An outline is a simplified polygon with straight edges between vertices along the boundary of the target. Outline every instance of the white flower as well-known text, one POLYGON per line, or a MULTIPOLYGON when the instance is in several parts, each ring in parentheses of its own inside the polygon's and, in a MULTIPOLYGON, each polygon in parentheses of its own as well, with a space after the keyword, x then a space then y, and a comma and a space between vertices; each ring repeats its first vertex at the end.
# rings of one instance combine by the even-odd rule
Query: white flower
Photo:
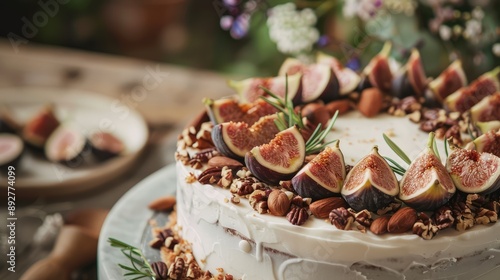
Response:
POLYGON ((285 54, 289 54, 296 55, 302 53, 311 51, 314 44, 319 38, 319 32, 315 27, 317 20, 315 13, 310 9, 304 9, 300 11, 296 10, 295 4, 291 3, 288 3, 276 6, 270 9, 267 24, 269 28, 269 33, 271 40, 275 42, 279 51, 285 54))
POLYGON ((477 20, 472 19, 467 21, 466 21, 465 25, 466 23, 465 29, 463 33, 464 37, 469 38, 475 38, 479 36, 482 32, 482 27, 481 23, 477 20))
POLYGON ((367 21, 375 16, 376 12, 382 6, 381 0, 346 0, 343 9, 343 13, 344 17, 349 18, 356 16, 360 17, 363 21, 367 21))

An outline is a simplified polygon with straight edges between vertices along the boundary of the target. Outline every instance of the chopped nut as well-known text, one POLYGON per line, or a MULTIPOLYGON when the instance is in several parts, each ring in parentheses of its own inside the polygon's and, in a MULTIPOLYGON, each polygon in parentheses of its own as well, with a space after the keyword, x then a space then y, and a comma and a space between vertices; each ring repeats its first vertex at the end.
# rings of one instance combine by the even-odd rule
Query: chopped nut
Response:
POLYGON ((182 279, 183 274, 185 265, 184 262, 183 258, 179 257, 178 256, 175 260, 175 262, 171 264, 168 270, 168 277, 170 277, 172 279, 182 279))
POLYGON ((474 220, 476 224, 486 224, 493 223, 497 221, 498 217, 497 213, 491 210, 484 208, 480 208, 478 211, 474 220))
POLYGON ((377 215, 381 216, 391 212, 396 212, 401 207, 401 203, 397 202, 392 202, 387 206, 383 208, 377 210, 377 215))
POLYGON ((450 227, 454 224, 455 219, 453 215, 453 212, 451 208, 447 206, 442 206, 436 211, 434 215, 434 219, 436 222, 437 227, 441 230, 450 227))
POLYGON ((453 212, 456 219, 456 229, 459 231, 463 231, 473 227, 474 223, 474 218, 471 209, 463 202, 458 202, 453 205, 453 212))
POLYGON ((189 172, 189 173, 185 178, 185 182, 190 184, 196 182, 197 180, 196 176, 191 172, 189 172))
POLYGON ((330 212, 329 217, 331 224, 335 226, 337 228, 343 230, 350 230, 355 220, 355 219, 354 215, 345 208, 344 207, 341 207, 334 209, 330 212))
POLYGON ((239 204, 240 202, 240 197, 238 196, 233 195, 230 200, 233 204, 239 204))
POLYGON ((163 244, 163 240, 157 237, 154 238, 150 241, 148 245, 153 248, 157 249, 161 248, 161 247, 163 244))
POLYGON ((408 115, 409 120, 415 123, 419 123, 421 119, 421 112, 419 111, 414 111, 414 112, 408 115))
POLYGON ((359 212, 354 215, 355 219, 355 221, 365 227, 370 227, 370 226, 372 222, 371 213, 367 210, 366 209, 359 212))
POLYGON ((225 165, 222 169, 221 173, 221 177, 217 183, 217 185, 223 188, 229 188, 232 183, 233 179, 233 174, 231 169, 226 166, 225 165))
POLYGON ((414 234, 418 235, 424 239, 429 240, 433 238, 435 236, 439 229, 434 223, 432 219, 428 217, 425 213, 423 213, 423 212, 419 214, 419 219, 415 223, 412 230, 414 234))
POLYGON ((201 275, 201 270, 197 264, 195 263, 197 262, 188 262, 189 264, 186 273, 186 278, 193 279, 198 279, 201 275))

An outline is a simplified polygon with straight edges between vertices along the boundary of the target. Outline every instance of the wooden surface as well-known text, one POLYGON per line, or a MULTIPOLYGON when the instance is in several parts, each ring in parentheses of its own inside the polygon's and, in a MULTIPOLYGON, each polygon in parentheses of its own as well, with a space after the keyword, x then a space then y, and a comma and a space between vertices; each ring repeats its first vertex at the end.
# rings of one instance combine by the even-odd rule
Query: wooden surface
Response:
MULTIPOLYGON (((5 266, 0 272, 0 279, 17 279, 35 262, 47 256, 52 247, 40 247, 33 243, 33 235, 42 222, 46 215, 57 213, 64 215, 86 208, 98 208, 111 209, 118 199, 132 187, 150 174, 166 165, 173 163, 176 139, 183 127, 203 109, 201 101, 203 97, 220 97, 234 94, 227 86, 226 77, 214 73, 158 63, 153 61, 144 61, 104 54, 100 54, 35 44, 31 42, 25 45, 19 45, 17 52, 7 40, 0 40, 0 88, 19 87, 28 86, 69 89, 79 89, 108 96, 139 111, 147 121, 150 132, 150 139, 144 152, 131 170, 100 187, 89 192, 62 198, 52 199, 43 198, 27 201, 17 196, 16 216, 19 222, 16 228, 16 273, 8 272, 5 266)), ((80 271, 73 279, 97 279, 96 265, 94 264, 80 271)), ((6 210, 5 203, 1 203, 0 216, 4 217, 6 210)), ((0 230, 1 236, 8 236, 4 225, 0 230)), ((6 248, 2 247, 2 262, 4 263, 6 248)), ((0 105, 3 98, 0 94, 0 105)), ((7 243, 2 240, 2 246, 7 243)))

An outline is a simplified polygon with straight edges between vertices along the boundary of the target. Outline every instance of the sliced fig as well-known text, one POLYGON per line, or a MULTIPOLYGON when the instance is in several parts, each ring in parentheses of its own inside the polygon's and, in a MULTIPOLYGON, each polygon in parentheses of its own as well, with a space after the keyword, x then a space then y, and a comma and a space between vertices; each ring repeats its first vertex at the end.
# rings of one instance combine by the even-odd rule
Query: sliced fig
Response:
POLYGON ((269 90, 276 95, 284 98, 286 85, 288 88, 287 96, 291 101, 301 90, 301 73, 297 73, 293 75, 273 77, 263 78, 249 78, 244 80, 238 81, 231 80, 228 82, 230 86, 236 90, 242 103, 253 103, 258 100, 260 96, 267 96, 267 93, 260 87, 263 87, 269 90))
POLYGON ((422 62, 421 58, 420 53, 417 49, 412 49, 412 51, 408 61, 406 65, 407 69, 408 77, 409 82, 417 96, 419 97, 423 96, 428 83, 424 68, 422 62))
POLYGON ((447 109, 451 111, 455 111, 464 112, 471 108, 485 97, 494 93, 500 90, 500 83, 499 78, 500 70, 500 66, 493 70, 486 73, 480 76, 475 80, 467 87, 461 88, 454 92, 446 98, 444 104, 447 109))
POLYGON ((410 165, 400 181, 400 190, 399 197, 403 202, 419 211, 433 210, 443 205, 452 197, 456 190, 455 186, 450 176, 445 167, 435 153, 433 147, 435 134, 432 131, 429 135, 427 146, 410 165))
POLYGON ((473 122, 486 122, 491 121, 500 120, 500 91, 495 93, 484 98, 470 109, 470 117, 473 122))
POLYGON ((215 125, 212 129, 212 139, 217 150, 222 154, 228 157, 236 159, 242 159, 248 151, 257 146, 267 143, 273 139, 279 131, 276 125, 275 126, 276 114, 273 115, 265 116, 251 126, 244 122, 228 122, 215 125))
POLYGON ((451 144, 449 146, 452 150, 447 159, 446 167, 457 189, 465 193, 475 193, 486 194, 491 193, 500 188, 500 158, 490 153, 482 153, 472 150, 463 149, 451 144))
POLYGON ((489 132, 483 134, 475 139, 469 144, 467 148, 472 148, 481 153, 490 153, 498 157, 500 157, 500 130, 496 131, 498 132, 493 131, 489 131, 489 132))
POLYGON ((481 122, 477 122, 475 123, 476 127, 480 130, 482 134, 486 133, 490 131, 496 131, 500 129, 500 120, 492 120, 494 121, 481 122))
POLYGON ((378 152, 378 147, 374 146, 370 154, 369 154, 356 163, 348 173, 341 191, 342 195, 347 202, 354 210, 359 211, 365 209, 374 212, 389 205, 399 193, 398 181, 395 175, 386 161, 378 152))
POLYGON ((244 122, 251 125, 259 120, 263 116, 270 115, 276 113, 277 109, 263 100, 260 99, 251 104, 240 104, 235 98, 224 98, 216 100, 208 99, 204 99, 203 101, 206 106, 209 117, 212 122, 216 124, 232 121, 237 122, 244 122))
POLYGON ((0 168, 5 168, 9 166, 14 166, 16 169, 22 157, 24 150, 24 144, 21 138, 15 134, 7 133, 0 133, 0 168))
POLYGON ((36 148, 42 149, 46 142, 49 137, 59 125, 60 123, 54 113, 52 105, 47 105, 30 120, 26 124, 23 129, 22 134, 23 139, 30 145, 36 148))
POLYGON ((263 182, 275 185, 282 181, 291 179, 303 165, 305 158, 305 142, 299 130, 295 125, 289 128, 280 132, 268 143, 251 149, 245 156, 245 162, 247 167, 252 174, 263 182))
POLYGON ((80 131, 80 130, 73 126, 68 124, 62 124, 49 137, 45 146, 45 152, 46 158, 50 161, 64 164, 70 167, 78 167, 83 164, 87 155, 90 151, 86 137, 80 131))
POLYGON ((303 69, 302 82, 302 90, 300 95, 300 99, 302 103, 307 103, 319 100, 326 102, 328 102, 339 98, 339 86, 338 81, 333 71, 328 65, 318 64, 309 65, 303 69))
POLYGON ((339 91, 340 95, 345 95, 355 90, 361 80, 360 76, 356 72, 349 68, 345 67, 340 62, 337 58, 334 57, 321 52, 319 52, 316 58, 317 63, 329 65, 334 72, 337 78, 339 85, 339 91))
POLYGON ((457 60, 452 63, 435 79, 430 82, 428 87, 430 92, 426 97, 432 99, 437 103, 442 104, 447 97, 451 94, 463 87, 467 85, 467 79, 463 69, 462 64, 460 60, 457 60))
POLYGON ((402 99, 406 97, 413 96, 417 96, 417 94, 410 82, 408 74, 408 68, 406 67, 402 67, 394 76, 391 87, 391 92, 393 96, 402 99))
POLYGON ((278 74, 279 76, 292 75, 296 74, 297 73, 302 73, 303 69, 307 66, 304 64, 299 60, 295 58, 289 58, 285 59, 280 68, 278 74))
POLYGON ((0 133, 16 133, 21 129, 21 125, 14 119, 13 115, 7 107, 1 106, 0 107, 0 133))
POLYGON ((389 56, 392 46, 391 42, 387 41, 384 45, 381 51, 375 56, 371 60, 365 68, 364 67, 363 73, 368 79, 371 86, 379 88, 381 91, 388 92, 391 90, 391 87, 393 76, 391 68, 389 64, 389 56))
POLYGON ((291 180, 294 190, 301 196, 305 198, 310 198, 314 201, 324 198, 333 196, 340 193, 346 174, 344 159, 343 155, 339 147, 339 142, 338 140, 333 148, 328 146, 303 167, 291 180))
POLYGON ((119 155, 124 152, 125 146, 123 142, 116 136, 113 133, 100 131, 92 134, 89 138, 89 142, 94 156, 100 160, 106 160, 119 155))

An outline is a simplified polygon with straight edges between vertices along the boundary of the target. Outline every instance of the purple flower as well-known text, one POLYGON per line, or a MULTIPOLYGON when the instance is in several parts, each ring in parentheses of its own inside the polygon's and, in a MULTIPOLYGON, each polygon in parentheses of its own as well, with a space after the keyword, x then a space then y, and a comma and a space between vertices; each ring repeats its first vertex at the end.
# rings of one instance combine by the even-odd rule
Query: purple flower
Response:
POLYGON ((239 15, 234 21, 230 30, 230 35, 235 39, 240 39, 247 35, 249 27, 250 15, 251 14, 246 13, 242 13, 244 14, 239 15))
POLYGON ((347 61, 346 66, 347 67, 355 71, 359 71, 357 70, 361 69, 361 62, 359 58, 360 57, 352 57, 347 61))

